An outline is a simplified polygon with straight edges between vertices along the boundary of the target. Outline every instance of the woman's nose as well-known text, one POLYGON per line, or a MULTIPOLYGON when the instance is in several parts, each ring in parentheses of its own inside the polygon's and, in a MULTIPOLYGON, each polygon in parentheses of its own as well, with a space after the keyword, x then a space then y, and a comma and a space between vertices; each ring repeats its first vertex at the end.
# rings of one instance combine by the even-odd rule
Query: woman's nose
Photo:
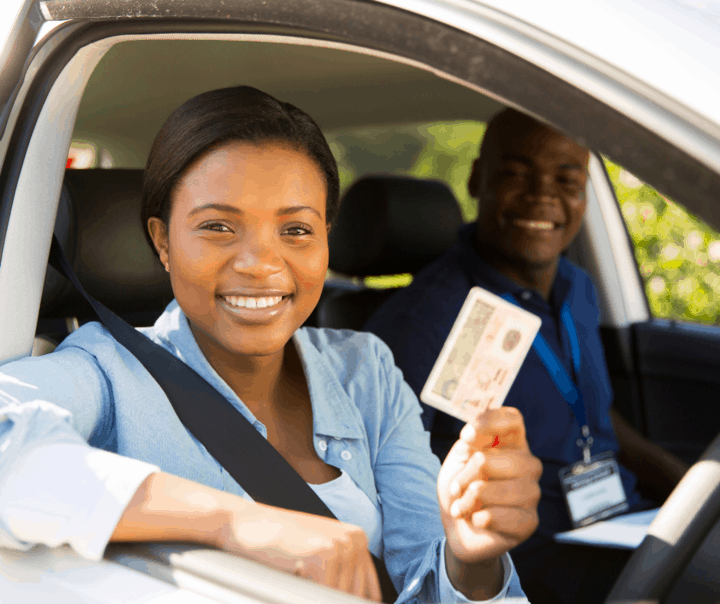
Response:
POLYGON ((236 272, 259 278, 271 275, 281 271, 283 267, 283 260, 276 247, 272 238, 255 236, 247 239, 241 243, 233 262, 233 267, 236 272))

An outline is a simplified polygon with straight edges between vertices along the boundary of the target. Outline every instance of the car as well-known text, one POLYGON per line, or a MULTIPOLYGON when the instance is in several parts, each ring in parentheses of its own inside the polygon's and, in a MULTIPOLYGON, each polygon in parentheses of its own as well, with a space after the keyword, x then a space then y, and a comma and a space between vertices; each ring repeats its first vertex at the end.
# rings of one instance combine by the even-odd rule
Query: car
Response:
MULTIPOLYGON (((720 381, 720 320, 703 325, 654 315, 604 157, 716 229, 720 228, 720 68, 720 15, 715 2, 671 0, 481 0, 132 0, 128 2, 6 0, 0 91, 0 363, 45 352, 92 315, 86 305, 47 262, 54 231, 88 291, 136 326, 150 324, 171 297, 168 280, 143 239, 137 204, 142 169, 154 135, 173 109, 198 92, 241 83, 252 85, 304 109, 317 120, 335 146, 346 177, 393 170, 387 136, 421 124, 482 123, 503 105, 519 109, 562 131, 594 151, 589 165, 588 210, 582 230, 569 255, 592 275, 598 287, 603 318, 602 334, 618 408, 646 437, 695 464, 662 509, 607 601, 711 602, 720 590, 718 519, 720 512, 720 414, 716 411, 720 381), (363 139, 374 160, 350 166, 342 154, 363 139)), ((220 552, 181 545, 112 545, 100 563, 83 560, 66 547, 19 552, 0 548, 0 591, 3 601, 25 601, 350 602, 354 599, 220 552)), ((337 301, 387 297, 368 286, 377 272, 331 274, 314 324, 349 327, 328 314, 337 301)), ((720 265, 711 259, 707 268, 711 281, 720 265)), ((336 258, 345 244, 341 238, 333 243, 336 258)))

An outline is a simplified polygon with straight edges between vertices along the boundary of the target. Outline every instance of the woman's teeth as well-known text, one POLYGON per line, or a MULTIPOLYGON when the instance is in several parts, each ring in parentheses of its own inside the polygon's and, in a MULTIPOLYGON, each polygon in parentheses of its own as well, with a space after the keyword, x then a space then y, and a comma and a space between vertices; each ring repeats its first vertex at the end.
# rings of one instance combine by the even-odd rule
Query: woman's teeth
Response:
POLYGON ((532 220, 514 219, 513 222, 516 226, 523 228, 536 229, 546 230, 550 230, 554 228, 554 223, 549 221, 538 221, 532 220))
POLYGON ((224 296, 223 299, 231 305, 236 307, 256 309, 271 307, 279 303, 283 298, 282 296, 270 297, 246 297, 224 296))

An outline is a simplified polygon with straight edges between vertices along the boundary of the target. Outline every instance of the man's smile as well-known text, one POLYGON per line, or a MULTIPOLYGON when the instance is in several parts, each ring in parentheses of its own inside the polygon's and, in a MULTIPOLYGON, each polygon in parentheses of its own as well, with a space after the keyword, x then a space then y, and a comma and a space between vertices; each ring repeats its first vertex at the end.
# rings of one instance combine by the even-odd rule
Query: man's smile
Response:
POLYGON ((511 221, 513 225, 524 229, 539 230, 543 230, 547 231, 555 229, 558 225, 552 221, 542 220, 530 220, 524 219, 516 218, 511 221))

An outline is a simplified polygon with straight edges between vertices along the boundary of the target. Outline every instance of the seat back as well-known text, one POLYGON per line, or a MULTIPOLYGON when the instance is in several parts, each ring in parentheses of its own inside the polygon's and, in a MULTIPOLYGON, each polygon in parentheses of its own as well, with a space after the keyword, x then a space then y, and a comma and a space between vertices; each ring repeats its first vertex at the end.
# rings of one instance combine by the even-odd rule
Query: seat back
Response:
MULTIPOLYGON (((352 277, 363 278, 369 276, 400 274, 414 274, 439 257, 455 243, 458 230, 463 223, 461 212, 453 193, 444 182, 386 175, 363 177, 352 185, 343 197, 337 218, 330 232, 330 269, 352 277)), ((319 327, 345 328, 359 330, 374 311, 397 290, 366 288, 355 292, 345 292, 327 296, 318 306, 317 320, 319 327)))
MULTIPOLYGON (((173 297, 168 276, 146 241, 140 218, 140 201, 143 170, 107 169, 86 170, 67 170, 56 221, 55 231, 70 263, 87 292, 133 325, 151 325, 173 297)), ((64 330, 63 326, 81 323, 95 318, 92 308, 69 283, 48 265, 38 324, 38 334, 57 334, 64 330)))

